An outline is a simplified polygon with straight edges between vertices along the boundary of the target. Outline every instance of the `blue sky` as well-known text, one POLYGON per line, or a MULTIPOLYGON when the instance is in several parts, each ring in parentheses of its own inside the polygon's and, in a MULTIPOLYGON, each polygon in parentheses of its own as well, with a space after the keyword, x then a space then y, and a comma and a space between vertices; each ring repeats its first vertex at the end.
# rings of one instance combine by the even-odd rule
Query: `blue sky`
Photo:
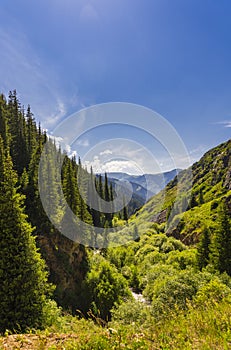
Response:
MULTIPOLYGON (((100 103, 119 101, 139 104, 157 111, 174 126, 185 144, 193 162, 197 159, 208 149, 230 138, 231 116, 231 2, 227 0, 94 0, 42 0, 38 1, 24 0, 2 0, 0 8, 0 69, 1 83, 0 90, 7 94, 10 89, 16 88, 23 103, 30 103, 36 117, 49 132, 63 119, 79 109, 100 103)), ((93 140, 104 138, 105 130, 96 130, 95 134, 79 141, 77 152, 82 156, 91 149, 93 140)), ((153 172, 146 159, 142 164, 145 172, 153 172)), ((139 142, 147 146, 146 136, 139 134, 139 142)), ((121 170, 122 160, 113 166, 113 170, 121 170)), ((108 155, 113 147, 107 144, 108 155)), ((98 164, 101 159, 98 153, 98 164)), ((91 163, 93 158, 86 160, 91 163)))

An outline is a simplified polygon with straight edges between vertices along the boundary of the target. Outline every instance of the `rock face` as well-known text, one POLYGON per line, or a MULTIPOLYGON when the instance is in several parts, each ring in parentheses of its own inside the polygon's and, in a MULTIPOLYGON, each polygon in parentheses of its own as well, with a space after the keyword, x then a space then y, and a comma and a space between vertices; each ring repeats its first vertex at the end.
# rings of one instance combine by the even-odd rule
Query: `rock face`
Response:
POLYGON ((228 168, 228 169, 224 182, 224 187, 225 187, 229 190, 231 190, 231 161, 230 164, 228 168))
POLYGON ((88 269, 88 265, 87 254, 83 246, 74 242, 57 232, 47 235, 39 235, 37 238, 38 245, 40 248, 41 253, 47 264, 49 272, 49 279, 56 287, 54 295, 58 304, 65 308, 71 308, 74 313, 79 306, 81 286, 83 280, 88 269))
POLYGON ((157 214, 153 216, 154 217, 150 220, 153 222, 158 223, 156 224, 161 224, 165 222, 166 222, 167 218, 167 209, 163 210, 157 214))

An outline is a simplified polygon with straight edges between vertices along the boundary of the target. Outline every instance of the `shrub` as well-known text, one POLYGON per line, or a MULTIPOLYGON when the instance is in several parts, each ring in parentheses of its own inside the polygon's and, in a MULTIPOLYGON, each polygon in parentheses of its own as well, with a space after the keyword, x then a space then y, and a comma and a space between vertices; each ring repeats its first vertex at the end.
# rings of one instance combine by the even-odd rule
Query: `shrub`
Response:
POLYGON ((149 307, 138 301, 132 301, 134 300, 123 303, 118 307, 112 309, 112 321, 117 321, 121 324, 126 324, 128 325, 134 322, 141 325, 145 323, 151 316, 149 309, 149 307))
POLYGON ((198 307, 204 307, 205 305, 212 304, 220 302, 225 298, 226 299, 228 298, 231 303, 231 290, 228 286, 223 283, 216 277, 211 280, 210 280, 208 284, 203 285, 198 291, 194 298, 193 297, 194 304, 198 307))
POLYGON ((102 258, 94 262, 97 264, 92 264, 92 267, 86 278, 84 286, 83 293, 84 297, 88 300, 87 308, 92 310, 95 315, 100 317, 105 320, 110 320, 111 316, 111 311, 112 307, 116 305, 129 298, 131 295, 126 279, 117 271, 117 269, 108 262, 102 258))

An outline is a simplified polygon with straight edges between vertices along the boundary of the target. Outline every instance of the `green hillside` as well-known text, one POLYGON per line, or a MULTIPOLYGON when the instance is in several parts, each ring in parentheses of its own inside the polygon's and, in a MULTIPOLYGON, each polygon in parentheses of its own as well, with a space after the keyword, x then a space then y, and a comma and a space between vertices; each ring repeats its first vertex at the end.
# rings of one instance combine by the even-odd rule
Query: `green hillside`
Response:
MULTIPOLYGON (((82 183, 95 184, 96 190, 104 200, 110 202, 114 197, 113 187, 109 183, 106 175, 97 179, 92 172, 88 173, 74 157, 70 158, 36 124, 29 106, 25 114, 15 92, 11 92, 8 100, 1 94, 0 99, 0 294, 0 349, 125 349, 231 349, 231 140, 209 151, 189 169, 182 171, 159 193, 128 220, 126 207, 119 214, 104 213, 91 208, 80 194, 82 183), (38 165, 46 142, 46 157, 49 161, 43 173, 43 185, 47 194, 51 212, 60 226, 54 226, 44 211, 38 189, 38 165), (72 212, 91 227, 70 225, 66 209, 62 204, 58 182, 57 168, 62 163, 61 185, 65 198, 72 212), (73 241, 59 231, 59 227, 72 234, 73 241), (82 245, 75 237, 80 237, 93 244, 82 245), (96 243, 104 241, 110 243, 99 250, 96 243), (107 236, 107 227, 119 229, 107 236), (96 233, 95 226, 103 228, 103 235, 96 233)), ((86 187, 84 195, 94 203, 91 188, 86 187)))
POLYGON ((164 190, 150 199, 147 204, 142 207, 131 219, 130 223, 141 227, 141 234, 148 226, 151 227, 153 223, 162 224, 163 230, 167 230, 166 222, 172 207, 173 203, 180 208, 183 200, 187 199, 188 203, 186 211, 177 215, 177 209, 171 216, 171 221, 180 219, 179 223, 173 228, 168 230, 168 234, 180 239, 187 244, 196 243, 204 225, 213 228, 216 226, 217 210, 219 204, 223 199, 231 209, 231 140, 230 140, 214 148, 207 152, 199 161, 192 165, 191 169, 183 170, 180 175, 168 184, 164 190), (184 182, 188 187, 187 182, 189 176, 192 176, 192 186, 186 192, 184 189, 184 182), (145 221, 144 229, 142 231, 142 225, 145 221), (177 190, 180 193, 177 196, 177 190))

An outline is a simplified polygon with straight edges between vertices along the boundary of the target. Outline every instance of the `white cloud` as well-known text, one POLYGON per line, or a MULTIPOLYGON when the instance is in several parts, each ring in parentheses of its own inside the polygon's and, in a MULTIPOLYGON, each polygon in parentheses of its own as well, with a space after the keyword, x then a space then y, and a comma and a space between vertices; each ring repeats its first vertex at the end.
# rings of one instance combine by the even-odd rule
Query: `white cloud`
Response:
POLYGON ((231 128, 231 121, 226 121, 221 124, 223 124, 225 128, 231 128))
MULTIPOLYGON (((163 171, 161 163, 163 157, 159 159, 145 147, 135 141, 127 139, 111 139, 99 143, 94 147, 89 150, 82 159, 83 164, 85 164, 88 169, 92 166, 93 170, 98 173, 109 172, 125 172, 131 174, 158 173, 163 171)), ((169 171, 171 166, 168 160, 167 165, 169 171)))
POLYGON ((130 174, 135 174, 133 175, 139 174, 143 174, 143 173, 140 168, 138 168, 136 163, 134 161, 130 160, 126 161, 127 160, 113 160, 108 162, 103 165, 103 171, 106 172, 124 172, 130 174))
POLYGON ((114 153, 110 150, 108 149, 99 153, 101 156, 106 155, 110 155, 114 153))
POLYGON ((88 139, 81 139, 77 141, 76 144, 76 145, 84 147, 88 147, 90 144, 88 139))
POLYGON ((95 156, 92 162, 86 161, 85 160, 85 165, 89 170, 92 165, 92 167, 94 172, 97 173, 101 173, 108 172, 106 173, 113 172, 124 172, 130 174, 140 174, 144 173, 142 171, 133 160, 111 160, 104 162, 102 162, 98 156, 95 156))
MULTIPOLYGON (((106 159, 102 157, 97 155, 91 160, 84 160, 83 163, 89 170, 92 165, 93 170, 95 173, 114 172, 123 172, 134 175, 142 174, 155 173, 160 173, 171 170, 177 167, 183 169, 189 166, 189 159, 184 158, 179 156, 177 159, 177 166, 174 162, 170 157, 160 157, 157 159, 152 159, 144 154, 142 158, 135 157, 128 159, 106 159)), ((195 161, 199 159, 197 158, 195 161)))
POLYGON ((56 140, 54 141, 58 144, 60 144, 65 140, 63 138, 58 136, 54 136, 48 133, 47 135, 49 139, 56 140))
POLYGON ((77 155, 78 155, 76 151, 73 151, 70 155, 70 157, 77 157, 77 155))
POLYGON ((187 154, 187 151, 172 155, 162 147, 150 149, 135 141, 127 139, 121 139, 111 139, 99 143, 90 149, 82 158, 82 161, 89 169, 91 165, 96 173, 110 172, 126 172, 130 174, 135 174, 160 173, 177 168, 185 169, 200 158, 206 150, 206 146, 200 145, 187 154))
POLYGON ((59 145, 64 152, 64 149, 67 153, 67 154, 71 155, 76 151, 72 151, 71 146, 69 144, 65 143, 64 138, 59 136, 55 136, 48 133, 47 135, 50 139, 54 140, 56 144, 59 148, 59 145))

